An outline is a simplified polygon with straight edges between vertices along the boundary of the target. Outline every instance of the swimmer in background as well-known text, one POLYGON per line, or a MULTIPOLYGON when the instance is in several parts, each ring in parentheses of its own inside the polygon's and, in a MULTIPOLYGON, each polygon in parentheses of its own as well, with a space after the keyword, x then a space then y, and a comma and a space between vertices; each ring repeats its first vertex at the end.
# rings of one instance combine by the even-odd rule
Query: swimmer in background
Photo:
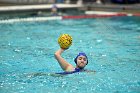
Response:
POLYGON ((56 5, 54 4, 51 9, 51 15, 54 16, 58 16, 58 12, 57 14, 58 9, 56 5))
POLYGON ((61 67, 65 72, 59 73, 55 73, 58 74, 70 74, 83 71, 90 72, 94 72, 96 71, 92 71, 86 70, 84 69, 87 64, 88 64, 88 59, 85 53, 82 52, 78 54, 74 60, 75 64, 76 62, 76 67, 75 67, 66 61, 61 55, 66 49, 63 49, 61 48, 54 53, 56 54, 54 54, 56 59, 61 67))

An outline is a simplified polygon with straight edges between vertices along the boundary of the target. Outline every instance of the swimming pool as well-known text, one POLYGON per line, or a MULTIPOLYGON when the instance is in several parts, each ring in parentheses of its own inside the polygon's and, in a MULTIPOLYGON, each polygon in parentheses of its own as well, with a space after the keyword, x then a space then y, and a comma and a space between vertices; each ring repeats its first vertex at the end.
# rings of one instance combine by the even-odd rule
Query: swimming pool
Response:
POLYGON ((0 61, 0 92, 3 93, 66 93, 140 93, 140 30, 140 22, 139 24, 140 17, 112 17, 108 18, 81 19, 75 20, 64 20, 27 22, 3 23, 0 24, 0 61), (82 51, 86 53, 89 59, 89 63, 86 68, 87 69, 96 71, 96 73, 87 73, 85 72, 72 74, 60 77, 50 76, 50 73, 58 72, 62 72, 62 71, 56 60, 54 58, 54 53, 59 47, 57 43, 57 39, 59 35, 65 33, 69 33, 73 38, 73 45, 63 55, 71 64, 75 65, 73 60, 77 54, 82 51), (38 73, 46 73, 45 75, 41 75, 38 73))

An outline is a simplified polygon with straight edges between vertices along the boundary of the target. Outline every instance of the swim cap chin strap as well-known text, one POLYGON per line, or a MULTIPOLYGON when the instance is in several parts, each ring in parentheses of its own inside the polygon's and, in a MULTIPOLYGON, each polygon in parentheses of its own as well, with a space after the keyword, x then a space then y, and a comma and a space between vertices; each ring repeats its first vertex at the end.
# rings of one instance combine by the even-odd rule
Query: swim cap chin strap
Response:
POLYGON ((88 63, 88 59, 85 53, 81 52, 76 56, 76 59, 75 57, 74 61, 77 65, 77 58, 82 55, 83 57, 84 55, 87 59, 87 63, 86 66, 88 63))

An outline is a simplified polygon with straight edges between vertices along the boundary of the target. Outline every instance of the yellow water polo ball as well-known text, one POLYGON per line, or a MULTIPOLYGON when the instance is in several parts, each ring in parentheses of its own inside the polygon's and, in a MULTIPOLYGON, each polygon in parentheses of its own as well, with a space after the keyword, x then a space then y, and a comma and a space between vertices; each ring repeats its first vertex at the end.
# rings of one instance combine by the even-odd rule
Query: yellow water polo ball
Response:
POLYGON ((68 34, 64 34, 60 35, 60 37, 58 39, 58 44, 59 44, 61 48, 65 49, 69 48, 72 44, 72 37, 68 34))

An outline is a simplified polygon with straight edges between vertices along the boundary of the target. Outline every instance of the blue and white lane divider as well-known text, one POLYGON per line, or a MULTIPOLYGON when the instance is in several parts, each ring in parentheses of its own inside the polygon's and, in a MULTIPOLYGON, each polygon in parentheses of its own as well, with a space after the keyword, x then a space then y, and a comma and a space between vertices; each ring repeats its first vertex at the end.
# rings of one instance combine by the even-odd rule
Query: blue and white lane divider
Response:
POLYGON ((62 17, 60 16, 55 16, 51 17, 34 17, 26 18, 22 18, 8 19, 0 20, 0 23, 9 23, 22 22, 28 22, 37 21, 41 21, 54 20, 62 20, 62 17))

